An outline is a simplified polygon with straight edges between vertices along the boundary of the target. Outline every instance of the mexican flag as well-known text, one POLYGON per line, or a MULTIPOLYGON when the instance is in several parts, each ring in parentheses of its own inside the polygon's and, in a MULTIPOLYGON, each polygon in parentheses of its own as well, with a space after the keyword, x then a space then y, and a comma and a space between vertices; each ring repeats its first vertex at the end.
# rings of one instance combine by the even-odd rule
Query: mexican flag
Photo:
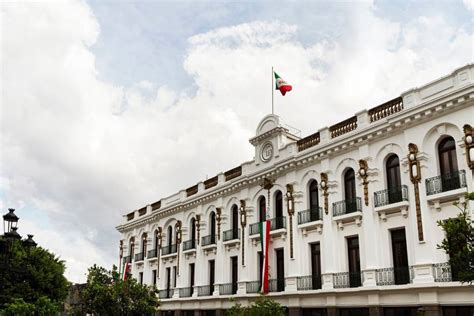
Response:
POLYGON ((125 281, 130 273, 131 273, 131 264, 126 262, 124 262, 123 273, 123 280, 125 281))
POLYGON ((260 228, 260 235, 261 247, 263 256, 263 263, 261 281, 261 293, 269 293, 269 269, 268 250, 269 246, 270 228, 270 220, 267 219, 265 222, 259 222, 260 228))
POLYGON ((292 86, 285 81, 275 72, 274 71, 275 81, 275 86, 276 84, 275 90, 280 90, 280 91, 283 96, 288 92, 292 90, 292 86))

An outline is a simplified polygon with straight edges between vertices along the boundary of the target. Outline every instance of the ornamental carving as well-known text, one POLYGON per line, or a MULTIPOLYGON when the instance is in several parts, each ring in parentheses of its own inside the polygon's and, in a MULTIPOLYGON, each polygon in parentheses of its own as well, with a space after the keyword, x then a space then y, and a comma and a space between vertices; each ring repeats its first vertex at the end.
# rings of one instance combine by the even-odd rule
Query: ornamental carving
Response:
POLYGON ((417 160, 418 148, 416 144, 410 143, 408 146, 409 152, 408 157, 408 161, 410 170, 410 179, 414 186, 416 213, 417 222, 418 236, 419 242, 424 241, 424 235, 422 223, 422 219, 420 202, 419 185, 421 180, 420 163, 418 159, 417 160))
POLYGON ((467 163, 470 169, 474 171, 474 128, 469 125, 470 124, 466 124, 463 126, 464 134, 464 140, 466 151, 466 155, 467 163))
POLYGON ((367 206, 369 205, 368 182, 368 165, 366 160, 359 160, 359 174, 362 179, 362 183, 364 188, 364 197, 365 205, 367 206))
POLYGON ((294 257, 293 236, 293 225, 294 205, 294 199, 293 195, 294 189, 292 184, 288 184, 286 185, 287 193, 286 191, 287 208, 289 216, 290 240, 290 258, 294 257))
POLYGON ((241 256, 242 260, 241 263, 243 267, 245 264, 245 236, 246 216, 246 204, 245 200, 240 200, 240 219, 242 228, 241 241, 241 256))
POLYGON ((197 245, 199 245, 200 239, 200 221, 201 215, 199 214, 198 213, 195 217, 196 222, 197 238, 197 245))
POLYGON ((320 185, 322 192, 323 190, 324 204, 325 213, 327 216, 328 212, 328 194, 329 196, 328 189, 328 177, 326 173, 321 173, 321 181, 320 185))
POLYGON ((216 214, 217 230, 217 239, 220 240, 221 221, 221 218, 222 212, 221 208, 216 208, 216 214))

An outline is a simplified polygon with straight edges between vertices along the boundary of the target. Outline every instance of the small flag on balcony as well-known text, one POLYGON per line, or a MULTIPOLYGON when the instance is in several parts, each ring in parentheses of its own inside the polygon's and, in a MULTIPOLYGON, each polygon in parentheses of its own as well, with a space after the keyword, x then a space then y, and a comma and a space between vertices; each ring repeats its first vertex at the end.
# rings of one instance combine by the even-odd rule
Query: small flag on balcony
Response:
POLYGON ((285 81, 275 72, 274 71, 275 81, 275 90, 280 90, 281 93, 284 97, 287 91, 288 92, 292 90, 292 86, 285 81))
POLYGON ((262 250, 263 258, 263 263, 261 281, 261 293, 269 293, 269 286, 268 255, 269 240, 270 232, 270 220, 267 219, 265 222, 259 222, 260 228, 260 238, 262 250))

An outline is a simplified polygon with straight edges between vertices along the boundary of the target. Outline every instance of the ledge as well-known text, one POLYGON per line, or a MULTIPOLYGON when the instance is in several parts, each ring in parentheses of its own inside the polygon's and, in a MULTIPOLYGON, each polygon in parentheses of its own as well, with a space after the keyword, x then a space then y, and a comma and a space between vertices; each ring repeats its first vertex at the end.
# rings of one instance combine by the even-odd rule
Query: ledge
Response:
POLYGON ((378 213, 380 219, 384 221, 386 221, 387 220, 386 215, 393 214, 400 212, 403 217, 407 219, 408 215, 409 201, 402 201, 395 203, 389 204, 382 206, 376 207, 375 206, 374 211, 378 213))
POLYGON ((312 231, 315 230, 319 233, 322 234, 323 220, 316 220, 318 221, 314 221, 301 224, 298 224, 298 228, 302 230, 304 236, 306 236, 308 231, 312 231))
POLYGON ((461 187, 463 188, 448 191, 426 196, 426 200, 436 209, 440 212, 441 208, 440 203, 449 202, 455 201, 459 199, 464 199, 465 195, 467 192, 467 187, 461 187))
POLYGON ((224 244, 225 248, 227 251, 234 247, 238 249, 239 249, 240 245, 240 239, 230 239, 232 240, 223 241, 223 246, 224 244))
POLYGON ((356 211, 358 212, 353 212, 348 214, 340 215, 336 217, 333 217, 333 221, 336 221, 337 225, 340 230, 344 230, 343 224, 347 223, 354 222, 359 226, 361 225, 362 221, 362 211, 356 211))

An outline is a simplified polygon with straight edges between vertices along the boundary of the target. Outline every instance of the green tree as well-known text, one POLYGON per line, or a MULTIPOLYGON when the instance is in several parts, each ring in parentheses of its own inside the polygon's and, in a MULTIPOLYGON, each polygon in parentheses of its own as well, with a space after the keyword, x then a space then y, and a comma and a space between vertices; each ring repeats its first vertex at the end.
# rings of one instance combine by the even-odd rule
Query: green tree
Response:
POLYGON ((462 282, 474 282, 474 224, 469 214, 469 200, 474 200, 474 192, 467 194, 465 202, 453 204, 460 208, 460 213, 454 218, 438 221, 438 225, 441 226, 445 233, 445 237, 438 246, 438 248, 443 249, 449 256, 449 263, 450 263, 453 276, 458 280, 462 282))
POLYGON ((241 304, 237 303, 230 309, 225 313, 229 316, 284 316, 285 314, 286 308, 267 296, 261 295, 253 302, 248 306, 242 306, 241 304))
POLYGON ((86 286, 80 295, 83 307, 87 313, 93 313, 97 315, 151 315, 155 313, 159 306, 159 302, 156 288, 146 286, 139 284, 133 277, 122 281, 115 265, 111 271, 105 269, 94 264, 89 270, 86 286))
POLYGON ((53 304, 56 311, 61 306, 68 293, 69 283, 64 276, 65 266, 64 262, 47 250, 41 247, 29 249, 23 246, 22 241, 17 241, 12 244, 11 251, 8 256, 4 251, 0 255, 0 261, 2 264, 2 273, 0 273, 0 310, 3 310, 9 302, 13 308, 22 308, 27 304, 31 304, 37 307, 53 304))

